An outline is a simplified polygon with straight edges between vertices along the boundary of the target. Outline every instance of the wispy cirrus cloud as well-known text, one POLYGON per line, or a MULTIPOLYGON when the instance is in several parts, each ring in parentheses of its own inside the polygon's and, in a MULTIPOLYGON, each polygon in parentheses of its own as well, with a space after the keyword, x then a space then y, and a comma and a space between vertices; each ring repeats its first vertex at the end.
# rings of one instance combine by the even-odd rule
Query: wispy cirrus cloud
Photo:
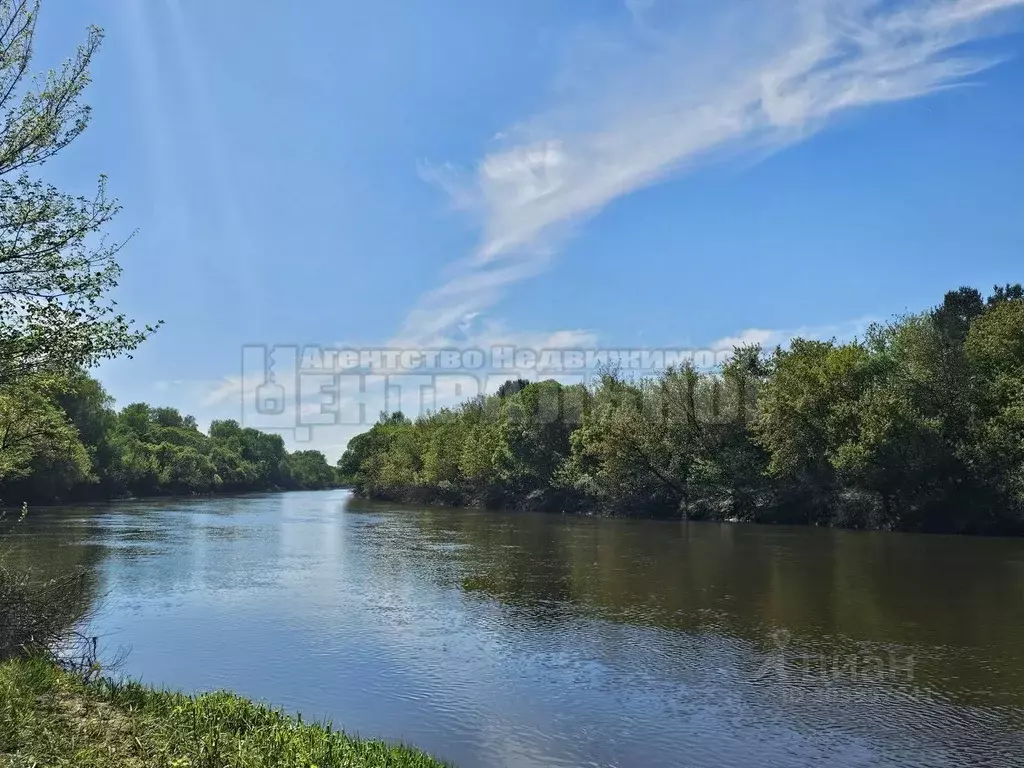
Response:
POLYGON ((631 0, 620 28, 589 37, 571 58, 579 64, 559 77, 555 106, 502 133, 501 147, 483 156, 469 173, 446 166, 422 166, 421 175, 442 185, 456 206, 476 217, 482 232, 478 248, 456 263, 446 283, 425 295, 409 315, 398 337, 408 341, 435 338, 463 317, 497 303, 507 286, 542 272, 556 252, 560 234, 616 199, 729 153, 774 150, 803 140, 848 110, 919 97, 965 81, 999 61, 997 55, 977 53, 970 44, 1005 30, 1010 11, 1024 6, 1024 0, 799 0, 760 3, 722 2, 699 18, 688 15, 695 6, 631 0))

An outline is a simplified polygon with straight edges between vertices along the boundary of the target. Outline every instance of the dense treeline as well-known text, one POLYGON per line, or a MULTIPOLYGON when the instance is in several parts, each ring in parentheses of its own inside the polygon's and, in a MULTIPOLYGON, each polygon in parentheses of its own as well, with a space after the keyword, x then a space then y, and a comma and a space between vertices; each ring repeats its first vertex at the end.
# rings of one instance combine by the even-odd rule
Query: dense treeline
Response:
POLYGON ((353 439, 338 465, 344 477, 362 496, 405 501, 703 519, 790 522, 877 529, 979 533, 1024 533, 1024 293, 1020 285, 997 287, 987 299, 971 287, 952 291, 934 310, 871 327, 864 338, 846 343, 800 339, 766 354, 757 346, 740 347, 719 371, 703 372, 691 367, 669 369, 652 378, 633 380, 606 369, 591 386, 511 380, 496 393, 411 421, 399 413, 385 414, 371 430, 353 439))
POLYGON ((35 376, 16 385, 0 387, 0 498, 5 504, 80 499, 285 489, 319 489, 336 485, 336 470, 319 451, 286 452, 282 437, 242 427, 235 420, 213 421, 207 435, 198 429, 194 417, 181 415, 176 409, 135 403, 116 412, 99 382, 83 373, 71 377, 35 376))

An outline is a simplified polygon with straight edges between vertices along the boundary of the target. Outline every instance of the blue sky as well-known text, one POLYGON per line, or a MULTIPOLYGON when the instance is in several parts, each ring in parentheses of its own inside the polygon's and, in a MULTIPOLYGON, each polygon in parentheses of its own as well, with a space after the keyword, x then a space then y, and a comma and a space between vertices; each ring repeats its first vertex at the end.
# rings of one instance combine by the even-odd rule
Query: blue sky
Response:
MULTIPOLYGON (((265 0, 81 0, 44 3, 36 63, 48 66, 68 54, 91 22, 108 32, 88 95, 95 116, 89 131, 46 171, 52 180, 85 193, 101 171, 125 206, 114 232, 138 232, 122 256, 121 307, 141 321, 164 320, 166 325, 130 359, 104 365, 98 374, 120 406, 136 400, 174 405, 200 418, 239 417, 242 346, 251 343, 427 347, 488 344, 497 339, 533 346, 707 347, 735 339, 779 340, 793 333, 851 335, 869 319, 927 307, 951 287, 1021 280, 1024 261, 1024 0, 826 0, 698 3, 687 0, 594 0, 590 2, 409 0, 272 2, 265 0)), ((335 458, 354 429, 318 430, 313 443, 335 458)))

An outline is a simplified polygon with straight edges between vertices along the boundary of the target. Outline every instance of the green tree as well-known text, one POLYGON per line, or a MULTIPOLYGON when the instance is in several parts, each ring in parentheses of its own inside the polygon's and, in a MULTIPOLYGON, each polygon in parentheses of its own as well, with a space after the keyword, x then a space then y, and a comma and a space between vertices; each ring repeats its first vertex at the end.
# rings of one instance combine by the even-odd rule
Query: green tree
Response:
POLYGON ((34 175, 40 166, 74 141, 88 126, 90 111, 80 98, 90 79, 90 65, 103 37, 100 29, 89 29, 85 42, 71 59, 43 78, 30 78, 39 0, 0 0, 0 243, 0 384, 10 383, 36 372, 73 374, 99 360, 132 351, 154 328, 136 329, 128 318, 117 312, 109 292, 117 285, 120 269, 115 258, 124 243, 107 243, 103 231, 118 211, 117 203, 107 197, 105 178, 101 177, 95 195, 83 197, 65 193, 34 175))
POLYGON ((157 477, 161 490, 166 493, 177 494, 202 493, 211 491, 218 485, 216 469, 210 458, 192 447, 163 442, 153 447, 152 451, 159 467, 157 477))
POLYGON ((61 487, 65 488, 86 477, 90 468, 89 456, 79 437, 78 432, 67 416, 54 401, 54 390, 60 383, 46 378, 34 377, 19 384, 0 389, 0 485, 24 479, 44 466, 54 475, 61 476, 61 487))
POLYGON ((531 506, 556 508, 564 505, 565 501, 555 482, 557 472, 571 452, 570 437, 580 415, 576 401, 582 400, 586 393, 580 387, 565 387, 553 380, 531 384, 503 398, 502 406, 504 413, 498 427, 498 445, 494 457, 495 474, 505 493, 522 499, 531 506))
POLYGON ((644 381, 633 383, 622 380, 615 371, 606 371, 600 377, 581 425, 571 435, 571 456, 564 473, 565 482, 607 511, 620 514, 643 514, 676 515, 685 504, 688 456, 671 448, 666 401, 657 390, 662 388, 663 382, 644 381))
POLYGON ((459 464, 466 435, 465 423, 457 413, 445 409, 427 419, 423 420, 420 426, 424 431, 424 453, 422 463, 423 482, 435 487, 450 488, 462 482, 463 478, 459 464))
POLYGON ((9 498, 21 500, 59 500, 84 495, 101 480, 104 469, 111 461, 112 456, 108 440, 110 428, 115 417, 109 406, 109 399, 99 383, 82 373, 68 379, 53 377, 32 377, 20 387, 8 392, 14 402, 20 404, 22 417, 34 420, 36 415, 47 413, 54 423, 59 423, 61 434, 68 428, 74 432, 74 439, 70 441, 61 436, 46 438, 56 444, 45 446, 46 450, 35 451, 28 468, 16 481, 8 479, 6 494, 9 498))
POLYGON ((315 450, 307 450, 290 453, 288 457, 288 462, 295 487, 314 490, 332 488, 336 482, 335 470, 328 463, 323 453, 315 450))
POLYGON ((761 394, 757 431, 758 439, 769 455, 768 469, 781 485, 785 502, 808 522, 826 522, 834 510, 840 486, 834 461, 839 446, 856 436, 856 406, 870 379, 869 353, 861 343, 839 345, 834 342, 794 339, 788 349, 777 349, 768 361, 769 373, 761 394))
POLYGON ((968 459, 988 487, 997 489, 998 498, 993 514, 1018 530, 1024 523, 1024 299, 1018 293, 1010 300, 993 302, 992 309, 972 325, 965 344, 966 353, 971 370, 978 382, 977 418, 974 437, 970 444, 968 459))

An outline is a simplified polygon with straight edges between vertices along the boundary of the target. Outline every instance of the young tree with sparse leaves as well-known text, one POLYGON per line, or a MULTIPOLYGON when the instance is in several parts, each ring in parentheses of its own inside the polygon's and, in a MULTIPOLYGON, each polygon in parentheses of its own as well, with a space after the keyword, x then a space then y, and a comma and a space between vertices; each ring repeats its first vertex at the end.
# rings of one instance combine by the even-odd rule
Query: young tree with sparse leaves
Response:
POLYGON ((105 230, 120 208, 115 200, 108 197, 105 177, 100 176, 95 193, 85 196, 68 193, 47 182, 41 174, 42 166, 74 141, 89 126, 90 108, 80 100, 90 80, 90 66, 103 38, 101 30, 91 27, 78 51, 60 67, 40 76, 31 74, 39 0, 0 0, 0 386, 22 381, 35 373, 72 374, 103 359, 130 352, 155 329, 149 325, 141 329, 117 310, 109 294, 116 286, 121 270, 115 258, 125 243, 108 239, 105 230))

